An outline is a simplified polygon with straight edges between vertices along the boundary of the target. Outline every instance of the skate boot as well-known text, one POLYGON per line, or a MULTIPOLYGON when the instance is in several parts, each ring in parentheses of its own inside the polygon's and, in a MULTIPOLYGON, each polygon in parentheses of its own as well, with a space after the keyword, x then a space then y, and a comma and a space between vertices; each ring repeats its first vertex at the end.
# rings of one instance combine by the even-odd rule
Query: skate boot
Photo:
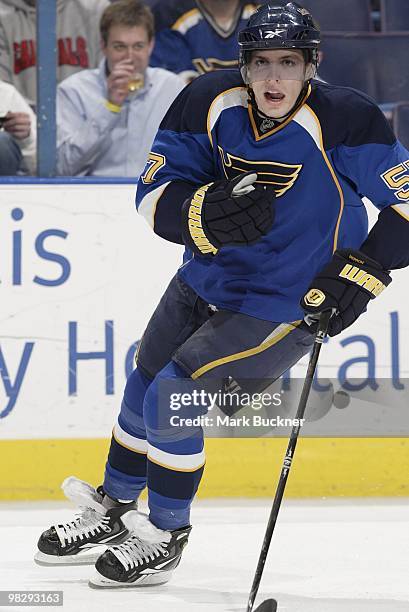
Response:
POLYGON ((81 508, 75 520, 70 522, 52 526, 41 535, 38 544, 38 550, 34 558, 35 562, 41 565, 66 565, 93 564, 108 547, 125 541, 129 537, 130 532, 123 522, 123 518, 130 511, 135 512, 138 504, 134 502, 117 504, 110 509, 106 509, 103 504, 104 494, 101 486, 97 491, 90 485, 73 477, 69 477, 62 483, 62 488, 67 498, 75 503, 81 508))
POLYGON ((125 520, 133 533, 125 542, 108 550, 101 555, 95 564, 96 572, 89 582, 90 587, 99 588, 139 587, 163 584, 169 580, 174 570, 180 562, 183 549, 187 544, 191 526, 171 531, 166 531, 156 528, 149 520, 148 516, 139 512, 133 513, 127 515, 125 520))

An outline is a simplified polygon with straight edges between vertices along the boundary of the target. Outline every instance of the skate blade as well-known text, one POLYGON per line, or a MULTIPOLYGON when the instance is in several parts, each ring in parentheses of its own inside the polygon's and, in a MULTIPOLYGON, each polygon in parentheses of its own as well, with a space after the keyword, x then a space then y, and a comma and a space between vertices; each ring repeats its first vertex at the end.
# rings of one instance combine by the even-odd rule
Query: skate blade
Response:
POLYGON ((98 558, 107 550, 107 546, 100 546, 96 552, 96 549, 92 549, 92 553, 89 551, 72 555, 63 556, 51 555, 46 554, 39 551, 35 554, 34 559, 35 563, 41 566, 64 566, 87 565, 94 565, 98 558))
POLYGON ((277 601, 274 599, 269 599, 264 601, 261 605, 256 608, 255 612, 276 612, 277 610, 277 601))
POLYGON ((88 584, 90 588, 99 589, 107 589, 130 588, 140 588, 160 585, 169 581, 173 572, 171 571, 161 573, 145 574, 139 577, 136 581, 127 583, 111 580, 105 577, 96 570, 94 576, 90 578, 88 584))

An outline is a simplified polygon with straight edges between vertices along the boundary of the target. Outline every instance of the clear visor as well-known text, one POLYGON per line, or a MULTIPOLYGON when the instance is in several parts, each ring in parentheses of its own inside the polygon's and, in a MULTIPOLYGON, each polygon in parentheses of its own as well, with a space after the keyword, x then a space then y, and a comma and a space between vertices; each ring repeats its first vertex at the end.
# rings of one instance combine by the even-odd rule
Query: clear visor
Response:
POLYGON ((257 55, 258 54, 254 52, 249 62, 242 69, 242 75, 244 80, 248 85, 260 81, 271 81, 294 80, 303 82, 314 77, 315 73, 315 67, 311 64, 305 64, 303 57, 292 54, 288 56, 282 56, 276 59, 271 59, 257 55))

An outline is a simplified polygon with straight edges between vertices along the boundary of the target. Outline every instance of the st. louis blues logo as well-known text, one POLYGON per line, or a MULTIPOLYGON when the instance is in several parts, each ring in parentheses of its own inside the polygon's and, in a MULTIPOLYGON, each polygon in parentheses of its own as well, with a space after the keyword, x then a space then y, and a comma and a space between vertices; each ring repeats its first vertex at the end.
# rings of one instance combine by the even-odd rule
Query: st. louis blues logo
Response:
POLYGON ((218 148, 225 175, 227 179, 232 179, 237 176, 239 172, 247 172, 249 171, 257 173, 257 183, 273 186, 277 197, 281 196, 293 187, 298 177, 303 166, 302 164, 289 164, 281 162, 267 161, 258 161, 248 160, 232 155, 224 150, 219 146, 218 148))

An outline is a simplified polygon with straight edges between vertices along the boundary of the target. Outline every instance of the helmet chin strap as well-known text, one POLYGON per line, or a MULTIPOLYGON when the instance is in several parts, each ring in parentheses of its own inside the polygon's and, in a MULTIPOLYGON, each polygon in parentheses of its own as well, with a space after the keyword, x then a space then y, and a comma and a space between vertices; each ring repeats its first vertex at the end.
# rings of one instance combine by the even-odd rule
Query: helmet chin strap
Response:
POLYGON ((268 119, 280 122, 280 120, 283 120, 293 113, 297 108, 301 106, 301 103, 307 91, 309 83, 309 80, 306 80, 301 91, 294 104, 288 112, 284 115, 277 117, 271 117, 267 115, 258 107, 254 93, 254 92, 250 84, 247 85, 247 88, 251 104, 255 109, 258 115, 263 118, 268 119))

